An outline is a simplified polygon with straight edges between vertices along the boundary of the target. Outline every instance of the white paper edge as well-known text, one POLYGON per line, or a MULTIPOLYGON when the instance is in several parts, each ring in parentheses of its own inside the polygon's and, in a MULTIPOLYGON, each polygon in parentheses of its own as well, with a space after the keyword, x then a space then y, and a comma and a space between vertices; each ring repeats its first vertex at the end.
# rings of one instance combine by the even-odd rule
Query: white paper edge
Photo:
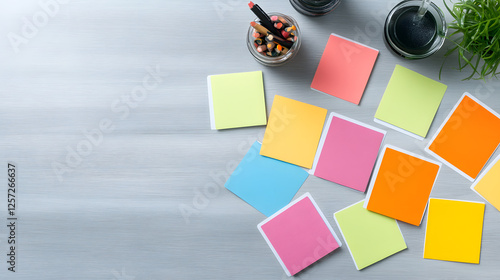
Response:
POLYGON ((340 248, 342 244, 340 240, 333 230, 331 226, 315 201, 312 197, 309 192, 307 192, 284 207, 275 213, 258 224, 257 227, 259 231, 263 237, 284 270, 288 277, 292 275, 285 265, 279 255, 270 241, 262 229, 262 226, 300 201, 305 198, 308 197, 312 203, 334 237, 340 248))
POLYGON ((211 129, 213 130, 217 130, 215 124, 215 118, 213 104, 212 90, 211 83, 211 75, 207 76, 208 92, 209 105, 210 119, 211 129))
MULTIPOLYGON (((466 96, 467 96, 476 102, 491 113, 495 115, 496 117, 500 118, 500 114, 494 111, 485 104, 469 93, 464 91, 464 93, 452 109, 446 118, 438 129, 435 133, 431 138, 427 145, 424 149, 425 151, 441 161, 449 167, 473 183, 475 179, 471 177, 459 169, 431 150, 429 148, 430 146, 435 140, 445 125, 449 120, 452 115, 456 110, 458 106, 466 96)), ((497 147, 485 164, 486 165, 498 148, 498 145, 497 147)), ((480 169, 483 170, 484 166, 480 169)))
POLYGON ((364 44, 351 39, 345 37, 335 33, 333 33, 329 34, 337 37, 354 43, 376 51, 379 53, 381 52, 379 50, 375 48, 364 44))
POLYGON ((374 118, 374 122, 378 123, 392 129, 404 134, 412 137, 417 139, 421 141, 425 138, 421 136, 401 128, 389 123, 376 118, 374 118))
MULTIPOLYGON (((401 230, 399 225, 399 221, 395 219, 394 219, 396 223, 396 225, 397 225, 401 235, 406 246, 405 250, 406 249, 408 249, 408 245, 402 231, 401 230)), ((396 251, 395 253, 388 256, 387 257, 391 256, 397 253, 396 251)), ((402 251, 397 251, 399 252, 403 251, 401 250, 402 251)))
MULTIPOLYGON (((405 150, 389 144, 386 144, 384 147, 383 152, 380 156, 379 160, 377 161, 376 170, 374 170, 374 175, 373 173, 374 179, 372 180, 371 180, 369 189, 363 207, 366 209, 375 183, 375 178, 378 176, 380 165, 384 155, 387 148, 391 148, 392 149, 409 155, 420 159, 434 164, 439 166, 438 167, 438 171, 434 180, 433 184, 431 188, 431 194, 436 182, 438 177, 441 170, 442 164, 441 162, 430 159, 415 153, 411 152, 405 150)), ((422 224, 423 218, 427 209, 428 205, 428 202, 425 207, 421 217, 420 224, 422 224)))
POLYGON ((364 201, 363 208, 367 208, 368 203, 371 196, 372 190, 379 172, 380 166, 385 154, 386 148, 387 150, 388 145, 387 144, 382 148, 382 152, 379 155, 374 169, 373 172, 372 177, 369 184, 367 193, 364 201))
POLYGON ((430 197, 429 200, 429 204, 431 199, 447 200, 451 201, 466 202, 482 204, 485 204, 485 202, 469 200, 454 199, 446 198, 430 197))
POLYGON ((333 113, 330 113, 327 120, 326 124, 323 129, 315 156, 312 168, 307 172, 311 175, 314 175, 317 165, 320 156, 330 127, 333 117, 333 113))
POLYGON ((334 231, 332 227, 328 221, 326 217, 321 210, 313 198, 309 193, 306 193, 307 197, 309 197, 314 206, 318 212, 325 223, 332 234, 334 236, 335 240, 339 246, 339 248, 342 247, 342 243, 334 231))
POLYGON ((500 211, 500 209, 498 209, 487 199, 483 196, 476 190, 475 189, 476 185, 482 180, 485 175, 489 173, 489 172, 493 166, 500 161, 500 154, 483 170, 485 171, 481 172, 477 179, 474 181, 470 188, 473 192, 474 192, 484 200, 494 207, 498 211, 500 211))
POLYGON ((428 206, 426 207, 428 210, 425 226, 424 237, 423 249, 422 258, 425 259, 425 251, 426 245, 425 247, 426 241, 427 232, 428 226, 428 222, 430 210, 430 199, 432 198, 429 198, 428 202, 428 206))

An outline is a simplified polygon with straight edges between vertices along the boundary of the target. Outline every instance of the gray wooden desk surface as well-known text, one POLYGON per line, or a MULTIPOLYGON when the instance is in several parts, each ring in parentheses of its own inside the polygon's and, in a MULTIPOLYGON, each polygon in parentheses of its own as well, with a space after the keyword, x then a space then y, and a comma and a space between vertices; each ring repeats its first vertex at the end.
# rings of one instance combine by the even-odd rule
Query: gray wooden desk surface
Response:
MULTIPOLYGON (((263 70, 268 113, 275 93, 313 104, 375 126, 373 117, 396 63, 437 80, 445 49, 425 60, 407 62, 389 52, 382 41, 382 22, 395 1, 344 0, 337 10, 325 17, 313 18, 299 15, 286 0, 257 1, 266 11, 277 11, 294 16, 303 32, 303 44, 297 57, 286 67, 270 68, 258 64, 246 49, 245 36, 249 23, 254 17, 244 0, 183 1, 179 0, 67 0, 63 1, 39 0, 0 0, 0 157, 4 171, 0 171, 3 184, 0 190, 0 226, 0 254, 0 279, 286 279, 284 272, 255 226, 266 217, 222 187, 226 178, 254 141, 262 138, 265 127, 258 127, 216 131, 210 131, 206 75, 263 70), (333 32, 381 50, 374 70, 359 106, 312 91, 309 87, 328 37, 333 32), (15 162, 18 169, 16 248, 16 273, 7 271, 7 162, 15 162)), ((473 279, 496 279, 500 273, 499 212, 487 203, 480 265, 422 259, 425 224, 418 227, 399 223, 409 248, 361 271, 357 271, 345 246, 297 275, 296 279, 473 279)), ((428 135, 433 134, 462 94, 468 91, 495 110, 500 111, 499 81, 461 81, 466 75, 455 70, 455 61, 451 58, 444 68, 442 80, 449 87, 428 135)), ((364 198, 363 194, 311 176, 296 195, 310 191, 338 235, 332 213, 364 198)), ((483 201, 469 189, 470 182, 444 165, 431 196, 436 197, 483 201)), ((429 140, 419 141, 389 129, 385 142, 425 156, 423 148, 429 140)))

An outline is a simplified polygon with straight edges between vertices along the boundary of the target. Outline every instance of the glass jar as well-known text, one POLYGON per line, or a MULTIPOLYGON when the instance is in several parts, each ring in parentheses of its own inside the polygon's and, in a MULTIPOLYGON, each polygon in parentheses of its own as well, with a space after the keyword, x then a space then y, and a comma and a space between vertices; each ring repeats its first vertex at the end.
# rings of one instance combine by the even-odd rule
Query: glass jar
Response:
POLYGON ((387 46, 396 54, 405 58, 412 59, 419 59, 427 57, 438 51, 444 43, 447 30, 447 26, 444 15, 440 8, 431 2, 427 11, 421 19, 417 21, 417 12, 422 2, 421 0, 405 0, 396 5, 390 12, 386 19, 384 29, 384 40, 387 46))
POLYGON ((310 16, 319 16, 327 14, 332 11, 340 4, 341 0, 290 0, 291 5, 299 12, 305 15, 310 16))
MULTIPOLYGON (((295 19, 289 16, 279 13, 274 12, 269 14, 269 16, 279 16, 285 19, 290 26, 294 25, 296 29, 295 32, 296 40, 290 48, 286 54, 281 55, 274 57, 263 54, 257 51, 256 47, 254 45, 254 39, 253 35, 254 31, 254 28, 250 26, 248 30, 247 39, 247 46, 249 51, 256 60, 260 63, 267 66, 280 66, 286 63, 295 57, 300 48, 302 38, 301 37, 300 29, 295 19)), ((260 22, 258 18, 254 20, 257 24, 260 22)))

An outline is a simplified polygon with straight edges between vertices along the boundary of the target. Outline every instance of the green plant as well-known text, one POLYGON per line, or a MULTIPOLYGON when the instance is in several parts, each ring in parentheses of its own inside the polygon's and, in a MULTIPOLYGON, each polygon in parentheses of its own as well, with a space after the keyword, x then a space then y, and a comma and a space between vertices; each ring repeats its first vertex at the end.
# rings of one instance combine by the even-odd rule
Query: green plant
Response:
POLYGON ((500 1, 496 0, 460 0, 453 4, 452 8, 443 0, 446 7, 454 19, 449 25, 449 29, 455 30, 447 38, 454 42, 454 47, 445 54, 445 58, 458 51, 458 62, 460 71, 468 67, 472 67, 472 74, 463 80, 476 79, 497 78, 499 63, 500 65, 500 1))

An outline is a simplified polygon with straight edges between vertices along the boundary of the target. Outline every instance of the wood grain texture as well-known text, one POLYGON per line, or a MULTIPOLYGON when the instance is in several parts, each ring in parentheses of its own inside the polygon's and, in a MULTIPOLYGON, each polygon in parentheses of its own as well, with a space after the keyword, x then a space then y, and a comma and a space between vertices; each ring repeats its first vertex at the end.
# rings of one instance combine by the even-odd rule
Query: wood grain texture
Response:
MULTIPOLYGON (((284 272, 256 228, 265 216, 222 187, 223 183, 254 141, 262 138, 265 127, 210 131, 206 75, 263 70, 268 114, 274 95, 278 94, 325 108, 374 126, 373 117, 395 65, 399 64, 436 80, 448 44, 432 57, 417 61, 407 61, 394 55, 385 47, 382 37, 382 22, 395 1, 344 0, 337 10, 326 16, 315 18, 299 15, 286 0, 257 2, 267 11, 278 11, 292 16, 298 21, 303 34, 303 43, 298 56, 285 67, 271 68, 259 65, 248 52, 244 39, 249 23, 254 17, 244 0, 211 0, 207 1, 155 0, 62 1, 42 25, 44 8, 35 0, 1 0, 0 5, 0 134, 0 157, 5 167, 8 160, 17 163, 19 180, 18 190, 17 273, 8 272, 6 263, 7 227, 0 226, 0 279, 286 279, 284 272), (309 87, 328 37, 333 32, 381 50, 374 70, 359 106, 313 91, 309 87), (138 90, 154 69, 159 69, 158 80, 142 93, 138 90), (26 37, 22 34, 26 21, 38 20, 39 26, 26 37), (23 38, 16 53, 9 39, 13 33, 23 38), (102 121, 113 127, 110 131, 98 133, 102 121), (78 148, 82 152, 79 159, 71 156, 78 148), (55 168, 66 165, 62 175, 55 168)), ((496 279, 500 272, 498 264, 500 215, 491 205, 486 205, 481 260, 479 266, 422 259, 425 222, 419 227, 399 223, 409 249, 361 271, 357 271, 345 246, 297 275, 296 279, 496 279)), ((460 81, 468 75, 455 70, 455 61, 451 57, 444 66, 442 82, 449 86, 429 134, 434 133, 464 91, 468 91, 495 110, 500 111, 500 81, 460 81)), ((310 192, 340 237, 332 216, 334 212, 364 198, 363 194, 311 176, 296 195, 310 192)), ((469 189, 470 182, 444 165, 432 193, 433 197, 482 201, 469 189)), ((420 141, 389 129, 385 142, 425 156, 424 148, 428 140, 420 141)), ((0 189, 0 224, 7 219, 6 183, 0 189)), ((0 170, 0 179, 6 182, 6 172, 0 170)))

